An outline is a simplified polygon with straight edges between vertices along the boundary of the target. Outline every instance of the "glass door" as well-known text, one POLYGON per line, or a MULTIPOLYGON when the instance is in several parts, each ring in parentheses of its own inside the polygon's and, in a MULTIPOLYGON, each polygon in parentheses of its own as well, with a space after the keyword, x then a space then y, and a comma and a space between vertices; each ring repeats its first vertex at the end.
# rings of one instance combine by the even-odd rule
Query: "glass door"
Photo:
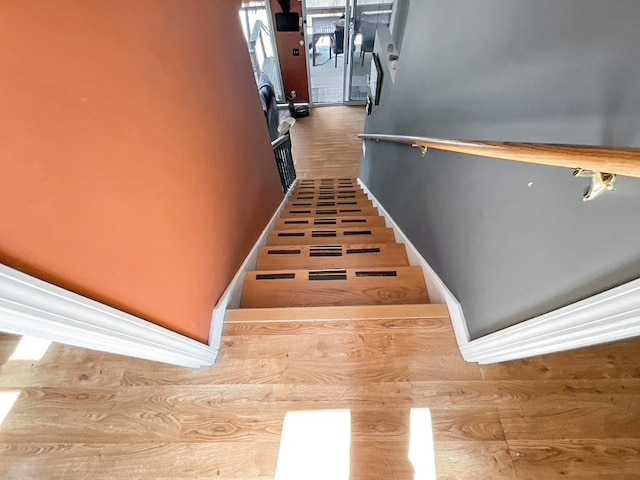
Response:
POLYGON ((350 6, 347 10, 349 14, 349 41, 348 62, 345 74, 345 88, 344 95, 345 103, 362 104, 366 103, 367 94, 369 90, 367 79, 370 71, 376 30, 381 27, 389 27, 393 5, 393 0, 349 0, 350 6))
POLYGON ((268 79, 273 86, 276 94, 277 103, 285 103, 285 98, 280 68, 275 41, 273 25, 269 2, 262 0, 243 3, 239 11, 240 19, 248 47, 257 85, 264 79, 268 79))
POLYGON ((312 104, 365 104, 369 87, 367 80, 370 70, 376 29, 383 26, 389 27, 394 0, 304 0, 307 56, 310 88, 312 104))
POLYGON ((342 104, 344 100, 345 54, 346 31, 345 10, 348 0, 305 0, 304 7, 306 21, 307 55, 311 100, 313 104, 342 104))

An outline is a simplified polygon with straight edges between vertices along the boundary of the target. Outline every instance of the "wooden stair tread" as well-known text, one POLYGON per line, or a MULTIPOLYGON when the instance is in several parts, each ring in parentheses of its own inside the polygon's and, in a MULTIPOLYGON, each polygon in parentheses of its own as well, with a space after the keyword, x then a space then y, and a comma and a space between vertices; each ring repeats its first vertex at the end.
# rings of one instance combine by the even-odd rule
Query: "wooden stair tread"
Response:
POLYGON ((324 246, 294 245, 263 247, 259 251, 256 270, 305 269, 354 268, 365 268, 405 266, 409 266, 405 247, 401 244, 393 243, 383 243, 381 244, 346 244, 335 246, 324 246))
POLYGON ((449 318, 449 313, 446 304, 406 304, 402 305, 380 305, 346 306, 293 307, 279 308, 247 308, 229 309, 224 323, 243 323, 287 321, 296 322, 347 321, 368 320, 449 318))
POLYGON ((294 229, 271 232, 268 237, 268 246, 283 245, 336 245, 344 243, 395 243, 395 236, 392 228, 386 228, 353 227, 349 228, 326 228, 294 229))
POLYGON ((277 221, 275 226, 275 230, 297 229, 316 228, 332 228, 369 227, 386 227, 386 222, 384 218, 380 216, 349 216, 339 217, 312 217, 290 218, 282 218, 277 221))
POLYGON ((343 306, 430 303, 422 271, 419 267, 379 267, 371 268, 316 271, 296 270, 256 271, 246 273, 240 308, 277 307, 343 306))

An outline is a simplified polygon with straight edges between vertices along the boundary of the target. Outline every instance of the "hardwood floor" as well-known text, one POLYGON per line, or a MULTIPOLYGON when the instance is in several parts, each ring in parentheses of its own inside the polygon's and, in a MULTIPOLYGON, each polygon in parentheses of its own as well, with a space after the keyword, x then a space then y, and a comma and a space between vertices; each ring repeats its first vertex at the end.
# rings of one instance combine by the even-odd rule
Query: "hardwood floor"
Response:
POLYGON ((284 415, 290 410, 349 409, 351 413, 351 479, 412 479, 414 470, 408 459, 411 408, 431 408, 439 479, 550 478, 624 479, 640 478, 640 340, 482 368, 462 361, 447 317, 418 320, 230 323, 225 328, 220 360, 216 367, 194 371, 54 344, 40 362, 8 360, 19 339, 5 335, 0 342, 0 393, 19 391, 21 395, 0 427, 0 479, 145 478, 274 479, 284 415))
POLYGON ((356 106, 312 107, 310 117, 298 119, 291 132, 292 148, 298 178, 302 179, 347 177, 352 178, 358 177, 362 153, 362 144, 357 135, 363 133, 364 129, 365 112, 364 107, 356 106))

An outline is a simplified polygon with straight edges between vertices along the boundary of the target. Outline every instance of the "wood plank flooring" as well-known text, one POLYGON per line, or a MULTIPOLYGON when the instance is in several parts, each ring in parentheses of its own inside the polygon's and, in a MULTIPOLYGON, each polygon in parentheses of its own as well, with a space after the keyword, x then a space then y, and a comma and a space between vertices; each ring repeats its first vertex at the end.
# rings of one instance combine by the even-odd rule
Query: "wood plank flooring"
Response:
POLYGON ((357 135, 363 133, 364 129, 365 112, 364 107, 356 106, 312 107, 310 117, 298 119, 292 130, 292 148, 298 179, 349 177, 353 178, 358 177, 362 152, 362 145, 357 135))
POLYGON ((408 458, 411 408, 431 408, 438 479, 551 479, 555 478, 614 479, 640 478, 640 339, 562 354, 484 367, 465 363, 461 358, 447 317, 367 321, 227 323, 218 366, 194 371, 54 344, 40 362, 8 360, 19 338, 4 335, 0 340, 0 394, 15 390, 21 394, 0 428, 0 479, 138 478, 143 479, 274 479, 284 415, 293 410, 347 409, 351 411, 351 479, 413 479, 413 467, 408 458))

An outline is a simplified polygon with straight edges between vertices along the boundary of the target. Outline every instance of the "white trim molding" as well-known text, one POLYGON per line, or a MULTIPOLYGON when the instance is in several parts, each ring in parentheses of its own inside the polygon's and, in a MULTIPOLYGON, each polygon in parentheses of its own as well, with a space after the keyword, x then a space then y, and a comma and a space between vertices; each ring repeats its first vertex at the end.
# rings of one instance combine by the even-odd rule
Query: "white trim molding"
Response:
POLYGON ((586 299, 469 342, 459 346, 465 361, 486 364, 503 362, 511 360, 574 349, 636 337, 640 335, 640 278, 586 299))
POLYGON ((410 265, 417 266, 422 268, 430 300, 434 303, 446 304, 449 311, 449 315, 453 326, 457 342, 460 345, 467 343, 470 338, 461 304, 415 247, 389 214, 361 180, 357 180, 363 190, 369 197, 374 205, 385 219, 387 226, 393 229, 395 236, 396 242, 405 245, 410 265))
POLYGON ((18 335, 35 336, 65 344, 117 354, 187 367, 196 368, 214 364, 217 354, 217 349, 144 320, 38 279, 4 265, 0 265, 0 331, 18 335))
POLYGON ((223 327, 227 309, 239 309, 245 276, 248 271, 252 271, 256 269, 258 254, 260 248, 266 246, 269 234, 274 230, 277 221, 290 198, 298 182, 297 178, 292 184, 269 222, 256 242, 218 302, 214 309, 210 334, 209 344, 219 350, 223 331, 223 327))

